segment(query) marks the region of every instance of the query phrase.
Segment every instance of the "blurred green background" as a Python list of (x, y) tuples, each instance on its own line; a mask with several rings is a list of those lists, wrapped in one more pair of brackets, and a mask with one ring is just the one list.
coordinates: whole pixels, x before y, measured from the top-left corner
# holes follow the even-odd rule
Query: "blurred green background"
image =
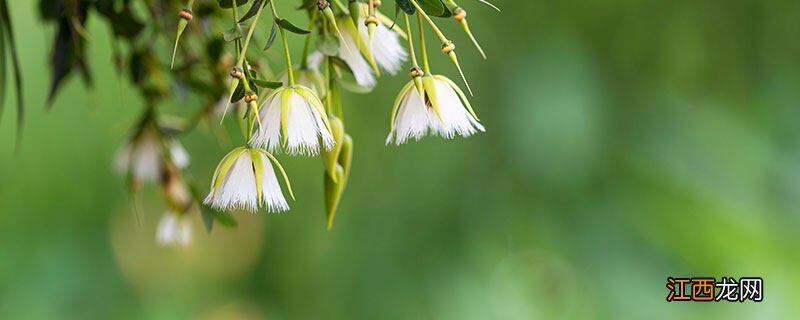
[[(347, 127), (357, 144), (352, 178), (332, 232), (325, 231), (322, 194), (322, 167), (318, 159), (280, 157), (293, 181), (297, 200), (289, 214), (237, 214), (238, 230), (216, 227), (209, 237), (195, 216), (195, 245), (183, 250), (155, 244), (155, 226), (165, 209), (155, 186), (144, 187), (143, 226), (139, 226), (131, 210), (123, 179), (112, 170), (112, 158), (143, 105), (134, 88), (113, 70), (107, 21), (95, 19), (88, 21), (90, 63), (97, 81), (88, 93), (77, 78), (71, 78), (49, 112), (44, 111), (53, 25), (43, 26), (33, 1), (10, 1), (23, 68), (28, 111), (21, 151), (15, 156), (13, 96), (7, 97), (0, 127), (0, 319), (251, 319), (786, 319), (799, 318), (800, 204), (800, 4), (797, 0), (559, 1), (495, 1), (505, 10), (501, 15), (476, 1), (462, 0), (473, 29), (491, 58), (484, 62), (456, 26), (444, 20), (445, 30), (459, 45), (460, 56), (476, 93), (472, 101), (489, 132), (449, 142), (434, 137), (400, 147), (384, 147), (391, 104), (406, 76), (384, 77), (376, 91), (366, 96), (346, 94)], [(764, 303), (666, 303), (666, 277), (764, 277)], [(182, 140), (193, 157), (190, 171), (205, 187), (217, 162), (233, 145), (219, 142), (206, 126)], [(164, 112), (179, 114), (198, 108), (191, 100), (164, 105)], [(435, 55), (434, 69), (456, 78), (452, 65)], [(286, 16), (302, 17), (289, 9), (296, 1), (278, 1)], [(164, 36), (164, 48), (170, 45), (172, 34)], [(298, 51), (302, 38), (291, 38)]]

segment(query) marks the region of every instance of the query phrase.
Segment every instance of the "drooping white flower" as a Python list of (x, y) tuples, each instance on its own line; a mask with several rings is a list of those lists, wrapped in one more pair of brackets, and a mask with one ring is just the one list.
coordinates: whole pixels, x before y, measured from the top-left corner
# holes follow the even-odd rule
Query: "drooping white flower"
[(180, 169), (187, 167), (189, 163), (189, 155), (180, 143), (175, 139), (166, 137), (152, 129), (144, 129), (132, 138), (127, 141), (118, 151), (115, 157), (115, 166), (118, 171), (123, 174), (130, 174), (132, 178), (141, 181), (155, 181), (161, 178), (164, 168), (165, 159), (164, 152), (165, 145), (168, 150), (171, 161)]
[(413, 81), (409, 82), (401, 91), (395, 102), (392, 113), (391, 129), (385, 144), (394, 143), (398, 145), (405, 143), (411, 138), (418, 140), (427, 134), (437, 135), (450, 140), (457, 135), (464, 137), (468, 137), (479, 131), (484, 133), (485, 129), (478, 121), (477, 117), (462, 90), (454, 82), (443, 76), (436, 75), (432, 76), (423, 76), (421, 80), (422, 95)]
[[(407, 58), (408, 55), (405, 49), (401, 44), (400, 35), (387, 27), (383, 24), (378, 24), (375, 31), (371, 48), (369, 48), (374, 56), (375, 60), (380, 67), (393, 75), (397, 74), (403, 67), (403, 63)], [(364, 23), (365, 19), (361, 18), (358, 25), (361, 39), (369, 39), (368, 28)], [(368, 46), (369, 46), (368, 40), (365, 40)]]
[(318, 154), (320, 149), (329, 150), (334, 146), (335, 142), (330, 132), (330, 126), (322, 103), (310, 89), (304, 86), (298, 85), (292, 87), (282, 87), (277, 89), (269, 96), (259, 110), (260, 123), (250, 141), (253, 145), (265, 148), (272, 152), (276, 152), (283, 143), (286, 152), (295, 155), (299, 154), (312, 155)]
[[(403, 63), (407, 58), (407, 51), (401, 44), (400, 35), (382, 24), (378, 24), (371, 48), (368, 39), (368, 29), (364, 24), (365, 19), (361, 17), (357, 27), (349, 17), (341, 17), (337, 23), (342, 33), (337, 55), (345, 62), (352, 72), (357, 83), (364, 87), (373, 87), (376, 83), (376, 69), (379, 67), (394, 75), (402, 69)], [(308, 56), (309, 65), (314, 69), (318, 69), (322, 62), (324, 57), (323, 53), (315, 52)]]
[(204, 203), (219, 211), (243, 210), (256, 213), (262, 206), (266, 207), (268, 212), (281, 212), (289, 209), (288, 203), (284, 197), (273, 168), (273, 162), (282, 174), (290, 194), (293, 197), (289, 181), (282, 167), (272, 155), (263, 150), (247, 148), (237, 148), (224, 157), (216, 169), (209, 194), (204, 198)]
[(191, 229), (191, 220), (186, 216), (180, 216), (173, 212), (167, 212), (161, 219), (157, 228), (156, 239), (160, 245), (166, 245), (187, 246), (191, 243), (193, 238)]

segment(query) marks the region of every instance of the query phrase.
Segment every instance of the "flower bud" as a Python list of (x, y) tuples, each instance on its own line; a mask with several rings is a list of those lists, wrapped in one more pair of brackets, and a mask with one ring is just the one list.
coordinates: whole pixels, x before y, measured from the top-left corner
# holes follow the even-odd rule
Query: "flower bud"
[(410, 69), (409, 75), (411, 78), (415, 78), (420, 77), (424, 75), (424, 73), (421, 68), (415, 66)]
[(244, 75), (242, 68), (237, 66), (238, 67), (234, 67), (230, 73), (230, 76), (236, 79), (241, 79), (245, 76)]
[(330, 2), (326, 0), (317, 0), (317, 6), (319, 10), (324, 10), (330, 7)]
[(258, 96), (255, 92), (251, 91), (245, 95), (244, 100), (247, 104), (248, 103), (254, 102), (258, 100)]
[(373, 7), (378, 7), (382, 4), (381, 0), (371, 0), (371, 3)]
[(454, 20), (459, 22), (465, 19), (467, 15), (467, 13), (464, 9), (460, 8), (458, 8), (454, 10), (453, 14), (453, 18)]
[(193, 19), (193, 16), (190, 10), (186, 9), (184, 9), (179, 13), (179, 17), (187, 21), (189, 21)]
[(369, 27), (371, 25), (377, 26), (379, 23), (378, 18), (373, 15), (370, 16), (365, 19), (364, 25)]
[(442, 53), (445, 54), (449, 54), (455, 50), (455, 46), (453, 42), (449, 41), (447, 42), (445, 42), (442, 46)]

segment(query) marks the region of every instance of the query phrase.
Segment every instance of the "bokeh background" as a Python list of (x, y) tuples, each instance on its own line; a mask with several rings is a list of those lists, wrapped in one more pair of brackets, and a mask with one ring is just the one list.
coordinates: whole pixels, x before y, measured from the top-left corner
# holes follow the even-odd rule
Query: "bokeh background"
[[(455, 25), (445, 22), (445, 29), (460, 46), (460, 58), (477, 94), (471, 99), (489, 132), (453, 142), (432, 138), (400, 147), (384, 147), (391, 104), (406, 76), (384, 77), (376, 91), (365, 96), (346, 94), (347, 127), (357, 144), (351, 181), (332, 232), (325, 231), (321, 184), (323, 171), (318, 159), (281, 157), (299, 198), (288, 214), (235, 214), (240, 226), (234, 230), (218, 226), (207, 236), (199, 216), (194, 218), (195, 244), (185, 250), (155, 245), (155, 226), (165, 209), (154, 186), (144, 186), (142, 226), (132, 213), (123, 178), (112, 171), (111, 159), (144, 104), (132, 86), (113, 71), (107, 22), (90, 19), (88, 51), (97, 82), (88, 92), (77, 78), (70, 79), (49, 112), (44, 111), (53, 25), (43, 26), (33, 1), (10, 1), (23, 67), (28, 111), (21, 150), (14, 154), (13, 95), (6, 98), (0, 129), (0, 319), (596, 319), (790, 319), (799, 317), (800, 211), (800, 2), (792, 0), (562, 1), (495, 1), (504, 11), (501, 15), (476, 1), (464, 0), (473, 29), (491, 58), (484, 62)], [(763, 303), (666, 303), (666, 277), (764, 277)], [(182, 140), (192, 155), (191, 173), (203, 185), (208, 183), (217, 161), (232, 147), (203, 126)], [(196, 108), (192, 99), (168, 102), (163, 111), (179, 114)], [(451, 65), (439, 55), (434, 56), (434, 70), (457, 78)], [(295, 1), (279, 1), (285, 15), (302, 18), (290, 9)], [(170, 46), (171, 33), (161, 45)]]

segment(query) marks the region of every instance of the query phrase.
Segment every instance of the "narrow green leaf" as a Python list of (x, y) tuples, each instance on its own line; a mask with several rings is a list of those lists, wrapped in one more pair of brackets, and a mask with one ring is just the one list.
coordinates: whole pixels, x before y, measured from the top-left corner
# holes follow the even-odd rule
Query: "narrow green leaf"
[(296, 26), (289, 21), (285, 19), (282, 18), (276, 21), (276, 22), (281, 28), (285, 30), (293, 33), (303, 35), (308, 34), (311, 32), (309, 31)]
[(212, 234), (211, 233), (213, 229), (214, 221), (214, 215), (210, 207), (204, 204), (201, 204), (201, 213), (204, 225), (208, 234)]
[(429, 15), (439, 17), (443, 15), (445, 11), (445, 7), (444, 3), (440, 0), (416, 0), (422, 9)]
[[(3, 111), (4, 107), (6, 82), (6, 61), (5, 42), (5, 34), (4, 29), (0, 26), (0, 120), (2, 119)], [(0, 0), (1, 1), (5, 0)]]
[(277, 31), (277, 27), (274, 21), (268, 36), (264, 50), (265, 51), (271, 48), (273, 45), (276, 39)]
[(271, 89), (275, 89), (279, 88), (283, 86), (283, 83), (279, 81), (268, 81), (260, 79), (251, 79), (250, 82), (255, 85), (262, 88)]
[[(231, 9), (233, 6), (233, 0), (217, 0), (217, 2), (221, 8), (227, 9)], [(236, 6), (239, 7), (244, 5), (248, 3), (248, 0), (236, 0)]]
[(22, 73), (18, 57), (16, 45), (7, 5), (6, 0), (0, 0), (0, 20), (2, 20), (2, 27), (5, 31), (5, 34), (12, 62), (14, 73), (15, 93), (17, 97), (17, 127), (16, 148), (19, 148), (19, 144), (22, 136), (24, 116), (24, 100), (22, 90)]
[(412, 3), (408, 0), (396, 0), (397, 9), (402, 11), (409, 15), (414, 15), (416, 12), (416, 10)]
[(258, 11), (261, 7), (263, 2), (263, 0), (254, 0), (252, 5), (248, 11), (239, 19), (238, 23), (241, 23), (248, 20), (256, 15)]

